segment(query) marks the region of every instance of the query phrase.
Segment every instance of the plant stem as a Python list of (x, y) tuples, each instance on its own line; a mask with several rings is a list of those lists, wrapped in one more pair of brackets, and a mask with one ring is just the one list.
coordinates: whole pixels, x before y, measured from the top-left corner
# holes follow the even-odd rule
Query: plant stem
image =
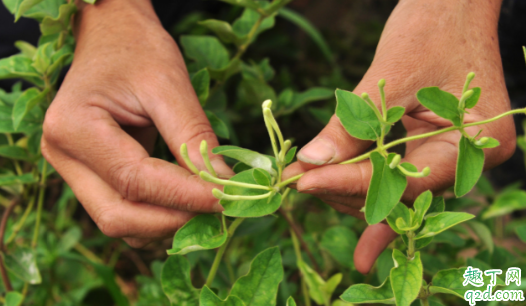
[[(289, 230), (293, 244), (294, 250), (296, 257), (297, 261), (302, 261), (301, 249), (300, 248), (297, 237), (291, 227)], [(307, 306), (311, 306), (311, 302), (306, 283), (303, 277), (300, 277), (301, 286), (303, 296), (305, 301), (305, 305)], [(300, 270), (300, 276), (302, 274)]]
[(422, 305), (424, 306), (428, 306), (430, 305), (428, 299), (426, 298), (422, 298), (421, 301), (422, 301)]
[(221, 246), (216, 254), (215, 258), (208, 276), (206, 282), (206, 286), (211, 287), (212, 284), (224, 254), (227, 248), (229, 243), (237, 228), (244, 220), (244, 218), (236, 218), (232, 223), (228, 229), (227, 234), (227, 239), (225, 243)]
[[(19, 163), (17, 160), (13, 160), (13, 163), (15, 167), (16, 172), (18, 175), (22, 175), (23, 173), (23, 172)], [(5, 133), (5, 135), (7, 139), (9, 145), (12, 146), (14, 145), (14, 141), (11, 134), (9, 133)]]
[(36, 248), (38, 241), (39, 229), (41, 221), (42, 215), (42, 211), (43, 205), (46, 186), (47, 170), (48, 163), (44, 158), (43, 162), (43, 166), (41, 175), (41, 179), (39, 189), (39, 191), (37, 209), (37, 213), (35, 226), (33, 238), (31, 246), (34, 250)]
[(243, 45), (239, 46), (238, 51), (232, 60), (236, 60), (240, 58), (244, 53), (247, 49), (250, 44), (251, 44), (252, 40), (260, 26), (263, 21), (266, 17), (260, 15), (260, 16), (250, 31), (247, 36), (247, 40)]
[(409, 259), (413, 259), (414, 258), (415, 250), (415, 242), (414, 240), (415, 234), (413, 231), (409, 231), (407, 232), (408, 244), (407, 256)]
[(283, 216), (289, 225), (296, 235), (299, 241), (302, 248), (307, 254), (316, 272), (321, 273), (321, 270), (318, 264), (304, 239), (303, 239), (300, 228), (299, 227), (294, 221), (292, 216), (290, 212), (287, 212), (281, 208), (279, 208), (279, 211)]
[(30, 201), (27, 207), (18, 223), (15, 225), (13, 230), (11, 234), (8, 238), (6, 242), (7, 245), (11, 243), (14, 239), (25, 223), (26, 220), (33, 208), (35, 201), (35, 196), (33, 196), (30, 200)]
[(4, 242), (4, 237), (8, 219), (15, 206), (16, 206), (18, 202), (15, 198), (15, 200), (11, 201), (10, 205), (6, 208), (2, 216), (0, 224), (0, 263), (0, 271), (1, 277), (7, 293), (13, 290), (12, 286), (9, 279), (4, 263), (3, 257), (6, 250)]
[(246, 188), (251, 189), (256, 189), (267, 190), (271, 191), (275, 189), (272, 187), (254, 184), (238, 182), (236, 181), (220, 179), (212, 176), (212, 175), (203, 171), (202, 170), (199, 174), (202, 179), (206, 181), (225, 186), (234, 186)]

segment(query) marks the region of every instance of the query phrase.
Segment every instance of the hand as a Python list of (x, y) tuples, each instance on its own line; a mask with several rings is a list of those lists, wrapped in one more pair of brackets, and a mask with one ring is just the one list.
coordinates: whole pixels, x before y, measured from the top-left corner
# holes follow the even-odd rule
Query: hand
[[(175, 42), (163, 29), (149, 1), (139, 0), (130, 1), (106, 0), (83, 8), (77, 17), (75, 29), (78, 43), (73, 64), (46, 115), (42, 145), (42, 152), (46, 158), (64, 178), (103, 233), (112, 237), (121, 237), (133, 247), (141, 247), (153, 240), (171, 235), (197, 212), (217, 212), (223, 210), (210, 192), (215, 186), (205, 182), (182, 167), (150, 157), (158, 130), (179, 163), (185, 165), (178, 148), (187, 142), (191, 158), (198, 168), (205, 169), (199, 154), (199, 144), (204, 138), (212, 149), (218, 142), (192, 88), (184, 62)], [(211, 158), (217, 172), (228, 175), (231, 171), (218, 155)]]
[[(477, 73), (472, 85), (482, 87), (482, 95), (478, 105), (465, 116), (465, 122), (475, 122), (489, 118), (509, 110), (510, 104), (504, 81), (497, 36), (497, 24), (501, 0), (472, 4), (468, 1), (449, 0), (445, 1), (408, 0), (400, 1), (390, 17), (382, 34), (373, 63), (362, 80), (353, 92), (359, 95), (366, 91), (375, 102), (381, 103), (376, 83), (382, 78), (386, 79), (386, 95), (388, 107), (398, 105), (406, 107), (406, 114), (402, 120), (409, 136), (430, 132), (452, 124), (448, 121), (439, 117), (419, 104), (415, 96), (420, 87), (437, 86), (460, 97), (467, 73), (471, 71)], [(285, 176), (290, 177), (308, 171), (296, 184), (299, 191), (315, 195), (341, 212), (363, 218), (363, 214), (359, 210), (364, 204), (372, 169), (369, 161), (347, 165), (333, 165), (361, 154), (370, 146), (371, 142), (354, 139), (345, 130), (335, 115), (324, 130), (299, 152), (298, 161), (286, 170)], [(432, 173), (426, 178), (408, 178), (408, 187), (402, 199), (408, 204), (426, 189), (438, 194), (454, 184), (456, 163), (460, 133), (455, 131), (428, 138), (407, 143), (404, 160), (416, 165), (420, 171), (429, 165)], [(358, 271), (367, 274), (380, 252), (397, 236), (386, 224), (377, 224), (366, 229), (357, 246), (354, 258)], [(466, 130), (473, 136), (483, 127), (482, 135), (494, 137), (500, 141), (500, 147), (486, 151), (486, 169), (500, 164), (513, 154), (515, 147), (515, 133), (512, 118), (508, 117), (481, 127), (473, 127)]]

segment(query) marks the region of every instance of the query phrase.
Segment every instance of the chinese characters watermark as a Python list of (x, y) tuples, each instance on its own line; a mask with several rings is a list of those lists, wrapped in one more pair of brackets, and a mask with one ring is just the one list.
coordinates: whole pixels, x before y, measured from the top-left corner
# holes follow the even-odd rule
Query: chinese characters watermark
[(485, 290), (467, 290), (464, 295), (465, 300), (469, 302), (470, 305), (476, 305), (476, 301), (524, 301), (525, 299), (523, 290), (497, 290), (493, 293), (493, 288), (498, 285), (504, 285), (509, 286), (513, 284), (517, 286), (521, 285), (521, 268), (512, 267), (507, 270), (505, 276), (505, 283), (497, 277), (502, 274), (502, 269), (492, 269), (483, 271), (479, 269), (469, 266), (465, 271), (463, 276), (464, 278), (463, 286), (470, 286), (481, 287), (485, 285), (484, 276), (490, 277), (490, 281)]

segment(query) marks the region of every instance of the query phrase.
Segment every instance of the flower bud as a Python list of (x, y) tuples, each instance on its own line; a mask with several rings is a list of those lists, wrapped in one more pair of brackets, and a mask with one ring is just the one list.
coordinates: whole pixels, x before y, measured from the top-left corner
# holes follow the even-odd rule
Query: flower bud
[(400, 163), (401, 159), (401, 155), (397, 154), (396, 153), (395, 157), (394, 157), (389, 165), (390, 169), (393, 169), (397, 167)]
[(475, 145), (480, 146), (485, 145), (489, 140), (489, 138), (487, 137), (484, 137), (480, 138), (481, 139), (475, 141)]
[(268, 100), (265, 100), (262, 105), (262, 107), (263, 109), (268, 108), (269, 110), (272, 106), (272, 102), (269, 98)]

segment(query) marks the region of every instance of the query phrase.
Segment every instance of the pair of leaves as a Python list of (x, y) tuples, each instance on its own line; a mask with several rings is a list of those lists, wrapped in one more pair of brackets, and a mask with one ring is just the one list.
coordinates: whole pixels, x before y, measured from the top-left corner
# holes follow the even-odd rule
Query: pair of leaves
[(396, 249), (393, 252), (394, 267), (391, 269), (390, 274), (380, 286), (376, 287), (366, 284), (361, 284), (353, 285), (344, 292), (341, 297), (344, 301), (352, 303), (371, 303), (394, 304), (401, 306), (409, 306), (417, 297), (422, 285), (423, 269), (420, 257), (420, 253), (416, 252), (414, 258), (409, 259), (400, 251)]
[(413, 231), (418, 229), (422, 224), (425, 216), (432, 204), (433, 200), (433, 194), (429, 191), (425, 191), (424, 193), (420, 194), (417, 198), (414, 203), (414, 210), (409, 208), (404, 204), (400, 202), (395, 207), (391, 212), (387, 218), (388, 223), (394, 231), (399, 234), (403, 234), (408, 231)]
[[(459, 108), (459, 99), (452, 94), (448, 92), (441, 90), (437, 87), (427, 87), (419, 90), (416, 95), (419, 102), (427, 108), (437, 115), (450, 121), (456, 126), (460, 126), (462, 124), (461, 119), (461, 115), (464, 110)], [(477, 103), (480, 97), (481, 91), (482, 90), (478, 87), (470, 89), (474, 92), (472, 96), (465, 101), (465, 108), (473, 108)]]
[(240, 59), (235, 59), (230, 61), (228, 51), (217, 38), (212, 36), (187, 35), (181, 37), (181, 44), (187, 57), (195, 61), (195, 66), (193, 71), (198, 71), (204, 68), (207, 68), (211, 78), (218, 80), (223, 81), (232, 75), (238, 72), (240, 68)]
[(297, 264), (307, 285), (309, 289), (309, 294), (312, 299), (318, 304), (323, 305), (329, 305), (331, 300), (332, 295), (336, 288), (342, 280), (343, 275), (340, 273), (334, 275), (326, 281), (315, 271), (310, 267), (302, 260), (300, 259)]
[(218, 248), (226, 242), (228, 235), (226, 229), (222, 229), (221, 223), (214, 215), (202, 214), (193, 218), (177, 231), (173, 239), (172, 249), (167, 251), (170, 256), (175, 254), (182, 255), (195, 251)]
[[(353, 137), (364, 140), (375, 140), (380, 137), (382, 129), (382, 124), (372, 107), (359, 96), (351, 92), (339, 89), (337, 89), (335, 93), (337, 102), (336, 115), (347, 132)], [(406, 109), (400, 106), (396, 106), (387, 110), (387, 123), (393, 124), (401, 119)], [(387, 134), (388, 130), (383, 131)]]
[[(222, 199), (220, 202), (224, 209), (223, 214), (227, 216), (249, 218), (260, 217), (271, 214), (278, 210), (281, 204), (281, 193), (276, 193), (270, 197), (258, 200), (243, 200), (231, 201)], [(229, 180), (237, 182), (270, 186), (270, 175), (266, 172), (258, 168), (254, 168), (237, 174)], [(224, 191), (225, 194), (233, 195), (254, 196), (261, 195), (269, 192), (268, 190), (254, 189), (249, 189), (244, 187), (234, 186), (225, 186)]]
[(26, 115), (36, 106), (40, 104), (45, 100), (48, 93), (49, 89), (42, 91), (34, 87), (32, 87), (24, 92), (17, 100), (14, 105), (13, 109), (12, 118), (13, 126), (14, 130), (18, 130), (19, 127)]
[[(249, 43), (249, 34), (260, 18), (260, 14), (252, 9), (248, 8), (243, 11), (241, 16), (231, 25), (227, 22), (220, 20), (211, 19), (200, 22), (199, 24), (206, 27), (212, 31), (225, 43), (232, 43), (239, 46)], [(252, 39), (256, 38), (258, 34), (274, 26), (274, 17), (268, 17), (263, 20), (257, 29)]]
[(31, 58), (29, 58), (22, 54), (18, 54), (6, 58), (0, 59), (0, 79), (22, 79), (34, 84), (40, 87), (44, 87), (44, 82), (41, 77), (38, 71), (32, 66), (33, 62)]
[(279, 284), (283, 278), (283, 269), (281, 261), (281, 257), (278, 246), (266, 250), (257, 255), (252, 262), (248, 274), (240, 278), (235, 282), (228, 298), (224, 301), (220, 299), (207, 287), (203, 288), (199, 297), (199, 290), (193, 287), (190, 278), (190, 266), (188, 260), (180, 255), (170, 256), (164, 265), (161, 277), (162, 286), (165, 293), (171, 301), (172, 305), (205, 306), (260, 306), (275, 305)]
[(40, 28), (43, 36), (56, 34), (62, 32), (67, 33), (70, 23), (71, 18), (77, 10), (77, 8), (74, 2), (69, 2), (71, 3), (64, 4), (59, 7), (59, 11), (58, 16), (54, 17), (50, 16), (45, 17), (41, 23)]

